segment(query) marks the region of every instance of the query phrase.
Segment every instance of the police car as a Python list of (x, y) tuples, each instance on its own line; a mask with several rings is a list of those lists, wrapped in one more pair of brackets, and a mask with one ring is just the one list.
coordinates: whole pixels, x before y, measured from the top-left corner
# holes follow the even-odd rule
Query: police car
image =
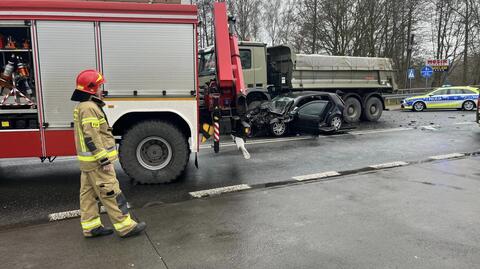
[(410, 97), (401, 101), (401, 108), (416, 111), (422, 111), (425, 109), (462, 109), (467, 111), (471, 111), (475, 109), (477, 104), (476, 103), (479, 97), (479, 89), (477, 88), (466, 86), (457, 86), (453, 87), (446, 87), (438, 88), (424, 95)]

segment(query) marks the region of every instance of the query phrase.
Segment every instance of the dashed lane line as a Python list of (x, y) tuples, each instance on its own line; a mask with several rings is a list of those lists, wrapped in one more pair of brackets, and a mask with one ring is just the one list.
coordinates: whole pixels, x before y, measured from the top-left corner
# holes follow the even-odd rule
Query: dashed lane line
[(457, 158), (463, 157), (466, 155), (463, 153), (450, 153), (452, 154), (438, 155), (434, 156), (430, 156), (429, 159), (434, 160), (441, 160)]
[(315, 179), (330, 178), (328, 177), (340, 176), (340, 172), (339, 174), (337, 171), (329, 171), (325, 172), (306, 175), (291, 177), (294, 179), (298, 181), (302, 181)]
[(370, 167), (376, 169), (380, 169), (391, 168), (396, 167), (405, 166), (409, 164), (408, 162), (400, 161), (394, 161), (396, 162), (391, 162), (387, 163), (377, 164), (369, 166)]
[[(296, 141), (312, 139), (312, 137), (310, 136), (302, 136), (300, 137), (287, 138), (267, 139), (252, 140), (248, 141), (247, 139), (246, 145), (264, 144), (269, 143), (278, 143), (283, 142)], [(225, 143), (221, 143), (220, 146), (223, 147), (229, 147), (236, 146), (236, 144), (232, 142), (229, 142)], [(212, 143), (207, 145), (202, 145), (201, 144), (200, 149), (207, 149), (213, 147)], [(228, 137), (227, 140), (229, 140)]]
[(190, 195), (195, 198), (200, 198), (204, 197), (217, 195), (225, 193), (242, 191), (243, 190), (251, 189), (251, 186), (250, 186), (246, 184), (239, 184), (241, 185), (236, 185), (223, 187), (198, 191), (193, 192), (189, 192)]
[(414, 128), (400, 127), (398, 128), (392, 128), (375, 130), (367, 131), (356, 131), (350, 132), (347, 134), (357, 135), (374, 134), (379, 133), (383, 133), (396, 132), (405, 131), (414, 130)]
[(420, 126), (419, 128), (422, 130), (428, 130), (437, 131), (439, 127), (440, 128), (441, 126), (439, 125), (428, 125), (424, 126)]
[(475, 122), (459, 122), (455, 123), (455, 125), (472, 125), (477, 123)]
[[(68, 211), (53, 213), (48, 215), (49, 222), (62, 220), (79, 217), (81, 214), (80, 210), (79, 209), (75, 210)], [(105, 213), (106, 211), (103, 205), (100, 208), (100, 213)], [(131, 206), (127, 201), (127, 208), (131, 208)]]
[(55, 221), (78, 217), (80, 216), (80, 210), (70, 210), (72, 211), (67, 211), (63, 212), (53, 213), (48, 215), (48, 218), (50, 222)]
[[(217, 188), (191, 192), (188, 192), (192, 198), (201, 198), (219, 195), (227, 193), (235, 192), (252, 189), (258, 189), (277, 186), (284, 186), (292, 184), (307, 183), (301, 181), (313, 182), (317, 180), (321, 181), (333, 179), (343, 176), (351, 175), (360, 173), (397, 167), (423, 163), (433, 162), (439, 160), (461, 158), (469, 156), (480, 156), (480, 148), (476, 151), (467, 153), (456, 153), (432, 156), (427, 159), (416, 161), (411, 161), (407, 162), (399, 161), (372, 165), (358, 169), (341, 171), (333, 171), (321, 172), (319, 173), (293, 177), (293, 180), (289, 180), (251, 185), (245, 184), (235, 185)], [(49, 214), (48, 217), (49, 221), (57, 221), (76, 217), (80, 216), (80, 210), (73, 210), (71, 211), (61, 212)], [(103, 205), (101, 208), (101, 212), (105, 212)], [(128, 208), (131, 208), (130, 204), (127, 204)]]
[[(325, 135), (318, 136), (318, 138), (322, 138), (339, 136), (348, 135), (361, 135), (381, 133), (398, 132), (403, 131), (414, 130), (414, 128), (399, 127), (401, 128), (393, 128), (383, 129), (368, 131), (357, 131), (349, 132), (344, 134), (332, 135), (325, 136)], [(311, 136), (299, 136), (301, 137), (283, 138), (266, 139), (252, 140), (247, 140), (246, 145), (264, 144), (269, 143), (277, 143), (295, 141), (308, 140), (314, 138)], [(232, 142), (225, 143), (220, 143), (221, 147), (230, 147), (237, 146)], [(213, 147), (212, 143), (205, 145), (201, 145), (199, 149), (207, 149)]]

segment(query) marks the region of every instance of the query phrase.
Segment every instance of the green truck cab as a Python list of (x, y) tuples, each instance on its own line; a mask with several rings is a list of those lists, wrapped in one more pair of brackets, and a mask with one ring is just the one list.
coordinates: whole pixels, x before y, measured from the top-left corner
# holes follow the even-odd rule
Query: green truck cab
[[(370, 121), (377, 121), (381, 116), (385, 106), (383, 94), (392, 92), (397, 88), (394, 77), (393, 60), (386, 58), (314, 55), (302, 54), (296, 54), (291, 47), (285, 45), (269, 47), (262, 43), (245, 41), (239, 43), (241, 61), (243, 70), (245, 83), (247, 87), (247, 106), (252, 108), (269, 99), (279, 94), (292, 91), (317, 91), (334, 92), (341, 96), (345, 103), (344, 118), (346, 122), (356, 122), (362, 119)], [(215, 54), (212, 47), (200, 51), (199, 68), (199, 87), (206, 87), (211, 80), (215, 78)]]

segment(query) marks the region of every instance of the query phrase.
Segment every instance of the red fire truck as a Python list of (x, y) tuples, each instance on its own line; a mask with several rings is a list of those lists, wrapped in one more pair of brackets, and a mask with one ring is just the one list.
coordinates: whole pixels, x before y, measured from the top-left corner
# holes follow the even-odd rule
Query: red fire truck
[[(142, 183), (160, 183), (172, 181), (180, 175), (187, 165), (191, 152), (199, 152), (199, 119), (197, 69), (197, 10), (195, 5), (65, 1), (1, 0), (0, 8), (0, 158), (40, 157), (41, 161), (52, 160), (57, 156), (76, 156), (73, 135), (73, 120), (72, 111), (75, 104), (69, 100), (75, 85), (75, 77), (83, 69), (96, 69), (103, 73), (106, 80), (105, 112), (119, 144), (119, 154), (122, 167), (128, 175)], [(214, 114), (223, 109), (234, 109), (241, 94), (243, 85), (236, 37), (228, 27), (225, 3), (216, 3), (216, 41), (219, 65), (218, 78), (207, 97), (210, 103), (210, 112)], [(218, 117), (211, 117), (214, 125), (218, 127)], [(218, 139), (215, 143), (218, 152)]]

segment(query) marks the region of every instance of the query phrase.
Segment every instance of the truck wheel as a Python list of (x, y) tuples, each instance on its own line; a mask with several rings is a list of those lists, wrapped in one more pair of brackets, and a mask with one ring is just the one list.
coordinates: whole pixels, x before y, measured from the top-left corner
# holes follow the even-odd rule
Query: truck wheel
[(139, 183), (167, 183), (176, 179), (184, 170), (188, 162), (190, 153), (188, 143), (186, 137), (174, 126), (166, 122), (153, 120), (139, 123), (126, 132), (122, 140), (119, 151), (120, 162), (126, 174)]
[(350, 97), (345, 100), (344, 118), (345, 122), (350, 123), (358, 122), (360, 118), (361, 114), (361, 105), (359, 100), (353, 97)]
[(364, 117), (367, 121), (371, 121), (372, 122), (376, 121), (381, 117), (383, 110), (383, 105), (381, 101), (378, 97), (370, 97), (367, 101), (364, 110)]

